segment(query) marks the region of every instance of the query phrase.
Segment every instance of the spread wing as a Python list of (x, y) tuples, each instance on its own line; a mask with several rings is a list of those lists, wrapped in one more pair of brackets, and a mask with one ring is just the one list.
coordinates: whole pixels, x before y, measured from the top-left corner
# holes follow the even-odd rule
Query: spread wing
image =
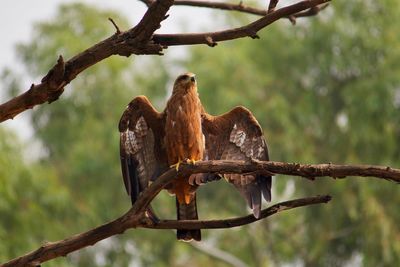
[[(252, 159), (265, 160), (269, 160), (267, 146), (260, 126), (255, 118), (250, 111), (243, 107), (237, 107), (231, 111), (220, 116), (214, 116), (204, 113), (202, 117), (202, 125), (206, 143), (205, 160), (225, 160), (248, 160)], [(258, 173), (252, 173), (250, 174), (225, 174), (225, 179), (235, 186), (246, 200), (248, 204), (253, 210), (254, 215), (258, 218), (260, 214), (261, 208), (262, 194), (266, 201), (271, 201), (271, 176), (265, 175)], [(206, 180), (213, 180), (208, 177)]]
[(158, 176), (163, 170), (167, 168), (165, 153), (162, 149), (161, 143), (164, 135), (164, 118), (163, 114), (156, 111), (147, 98), (143, 96), (139, 96), (132, 100), (124, 112), (119, 122), (120, 140), (120, 155), (123, 178), (127, 193), (131, 196), (132, 204), (136, 201), (139, 195), (148, 185), (150, 181)]

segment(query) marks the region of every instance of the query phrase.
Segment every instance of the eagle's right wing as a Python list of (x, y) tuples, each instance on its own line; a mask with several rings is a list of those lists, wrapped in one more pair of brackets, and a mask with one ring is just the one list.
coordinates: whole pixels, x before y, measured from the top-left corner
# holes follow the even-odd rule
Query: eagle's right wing
[[(212, 116), (204, 112), (202, 116), (202, 124), (206, 147), (204, 160), (241, 160), (248, 161), (252, 159), (263, 160), (269, 160), (267, 145), (260, 125), (250, 111), (243, 107), (237, 107), (231, 111), (220, 116)], [(257, 218), (260, 216), (262, 197), (267, 201), (271, 201), (271, 176), (264, 173), (250, 173), (248, 174), (225, 174), (224, 176), (228, 182), (234, 185), (245, 199)], [(206, 182), (217, 178), (214, 174), (203, 175), (201, 182)]]
[(164, 117), (162, 113), (157, 112), (145, 96), (139, 96), (132, 100), (124, 112), (119, 122), (120, 140), (120, 155), (123, 178), (126, 190), (131, 197), (132, 204), (136, 201), (140, 194), (148, 185), (150, 181), (162, 173), (168, 167), (167, 163), (165, 153), (162, 149), (162, 142), (164, 135)]

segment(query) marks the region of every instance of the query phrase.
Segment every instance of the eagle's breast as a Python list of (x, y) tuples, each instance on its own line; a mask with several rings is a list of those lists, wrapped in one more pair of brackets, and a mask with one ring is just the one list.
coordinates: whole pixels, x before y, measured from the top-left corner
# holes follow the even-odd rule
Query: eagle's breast
[(164, 142), (166, 149), (169, 164), (174, 164), (181, 160), (189, 159), (194, 160), (202, 160), (205, 145), (201, 125), (201, 103), (196, 90), (190, 88), (187, 92), (177, 93), (172, 96), (167, 105), (166, 111), (165, 138)]

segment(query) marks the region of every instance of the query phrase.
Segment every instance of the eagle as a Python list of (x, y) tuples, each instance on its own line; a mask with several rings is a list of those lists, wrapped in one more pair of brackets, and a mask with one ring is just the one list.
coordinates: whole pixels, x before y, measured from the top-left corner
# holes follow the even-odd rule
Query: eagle
[[(145, 96), (138, 96), (131, 101), (123, 113), (119, 123), (120, 141), (120, 156), (123, 180), (127, 192), (134, 204), (141, 192), (155, 179), (169, 168), (174, 167), (178, 170), (181, 163), (185, 162), (194, 164), (201, 160), (269, 160), (267, 145), (261, 127), (250, 111), (244, 107), (239, 106), (228, 112), (219, 116), (213, 116), (207, 113), (201, 103), (197, 89), (197, 82), (194, 73), (185, 73), (178, 76), (174, 83), (172, 94), (163, 112), (159, 113)], [(165, 188), (176, 197), (177, 220), (198, 220), (196, 201), (196, 190), (200, 185), (222, 178), (219, 174), (206, 173), (202, 174), (193, 174), (188, 177), (177, 177)], [(223, 175), (226, 181), (234, 185), (245, 199), (252, 210), (255, 217), (260, 217), (262, 195), (266, 201), (271, 201), (271, 176), (260, 173), (248, 173), (244, 174), (227, 174)], [(201, 230), (177, 229), (177, 239), (185, 241), (201, 240)]]

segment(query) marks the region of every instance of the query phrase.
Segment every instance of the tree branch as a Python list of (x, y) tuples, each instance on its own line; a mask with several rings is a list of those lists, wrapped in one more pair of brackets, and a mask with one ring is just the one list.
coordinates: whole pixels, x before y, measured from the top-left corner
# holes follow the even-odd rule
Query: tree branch
[[(382, 166), (362, 165), (311, 164), (288, 163), (268, 161), (254, 161), (250, 162), (238, 161), (224, 161), (216, 160), (198, 162), (194, 165), (188, 164), (182, 164), (178, 172), (173, 167), (159, 177), (147, 188), (143, 192), (129, 211), (118, 219), (88, 231), (57, 242), (47, 243), (36, 250), (18, 258), (12, 260), (0, 266), (29, 266), (36, 265), (54, 258), (67, 255), (72, 252), (95, 243), (108, 237), (122, 233), (129, 228), (140, 227), (160, 229), (209, 229), (234, 227), (250, 223), (258, 220), (253, 215), (225, 220), (197, 221), (178, 221), (164, 220), (157, 222), (152, 222), (144, 215), (148, 205), (153, 199), (167, 184), (178, 176), (186, 176), (195, 173), (217, 172), (222, 173), (238, 173), (261, 172), (300, 176), (312, 179), (316, 177), (329, 176), (335, 178), (343, 178), (347, 176), (358, 176), (382, 178), (400, 183), (400, 170)], [(302, 206), (327, 202), (331, 199), (328, 195), (317, 197), (300, 199), (279, 203), (261, 211), (261, 218), (265, 218), (281, 211)]]
[(272, 12), (274, 11), (277, 4), (278, 4), (279, 0), (270, 0), (270, 2), (268, 6), (268, 13)]
[(345, 178), (349, 176), (356, 176), (376, 178), (389, 180), (395, 182), (400, 183), (400, 169), (392, 168), (388, 166), (366, 165), (342, 165), (329, 163), (327, 164), (309, 164), (289, 163), (273, 161), (263, 161), (253, 160), (252, 162), (229, 160), (213, 160), (211, 161), (199, 161), (194, 165), (183, 163), (180, 167), (179, 174), (186, 175), (193, 173), (205, 173), (209, 172), (222, 173), (234, 173), (265, 172), (268, 174), (278, 174), (298, 176), (312, 180), (318, 177), (331, 177), (337, 179)]
[[(308, 16), (313, 15), (318, 12), (318, 6), (331, 0), (307, 0), (288, 6), (267, 14), (260, 19), (246, 26), (241, 27), (224, 31), (192, 34), (153, 34), (160, 26), (161, 21), (167, 18), (166, 14), (170, 7), (175, 2), (172, 0), (161, 0), (155, 1), (143, 0), (149, 7), (147, 11), (140, 22), (133, 28), (125, 32), (121, 32), (114, 22), (116, 29), (116, 33), (110, 37), (96, 44), (65, 62), (61, 55), (55, 65), (41, 81), (38, 85), (32, 84), (29, 90), (14, 98), (0, 105), (0, 122), (13, 118), (20, 113), (35, 106), (46, 102), (51, 103), (59, 98), (65, 87), (83, 71), (93, 65), (113, 55), (119, 55), (128, 57), (133, 54), (162, 55), (162, 50), (166, 48), (170, 45), (181, 45), (204, 44), (211, 46), (215, 46), (219, 41), (223, 41), (246, 37), (258, 38), (257, 33), (258, 31), (283, 17), (287, 17), (294, 21), (295, 16)], [(253, 9), (242, 6), (241, 11), (249, 11)], [(229, 8), (229, 4), (225, 4), (225, 8)], [(240, 9), (232, 4), (232, 8)]]
[(185, 6), (200, 7), (217, 9), (231, 11), (237, 11), (250, 14), (263, 16), (267, 15), (267, 11), (263, 9), (260, 9), (244, 5), (241, 1), (239, 4), (235, 4), (222, 2), (207, 1), (185, 0), (175, 0), (173, 5), (176, 6)]
[[(41, 246), (39, 249), (0, 265), (0, 267), (31, 266), (35, 266), (46, 261), (59, 257), (67, 255), (72, 252), (96, 243), (111, 236), (124, 233), (127, 229), (139, 227), (157, 229), (178, 229), (182, 228), (189, 229), (205, 229), (228, 228), (234, 227), (251, 223), (255, 221), (265, 218), (282, 211), (304, 206), (330, 202), (330, 196), (317, 196), (313, 197), (293, 200), (279, 203), (261, 211), (261, 217), (257, 219), (252, 215), (236, 218), (224, 220), (198, 221), (188, 221), (164, 220), (157, 223), (152, 222), (142, 213), (137, 213), (136, 204), (126, 214), (115, 220), (86, 232), (78, 234), (60, 241), (54, 242), (49, 242)], [(144, 195), (148, 195), (145, 198), (152, 196), (151, 190), (145, 190), (139, 198), (140, 201)], [(149, 187), (153, 187), (157, 191), (162, 183), (153, 184)], [(176, 177), (168, 175), (164, 178), (170, 178)]]
[(157, 43), (164, 46), (183, 45), (206, 44), (210, 46), (215, 46), (217, 42), (224, 41), (246, 37), (259, 38), (257, 32), (281, 18), (288, 17), (300, 12), (317, 7), (317, 6), (328, 2), (331, 0), (306, 0), (277, 10), (267, 14), (258, 20), (245, 26), (216, 32), (197, 33), (177, 34), (155, 34), (152, 39)]
[[(231, 11), (236, 11), (255, 15), (264, 16), (274, 11), (275, 9), (275, 5), (271, 10), (269, 6), (268, 10), (257, 8), (251, 7), (243, 4), (243, 2), (239, 2), (239, 4), (226, 3), (222, 2), (207, 1), (185, 0), (175, 0), (173, 6), (189, 6), (209, 8), (224, 10)], [(291, 16), (285, 17), (291, 20), (294, 18), (314, 16), (324, 9), (329, 5), (328, 3), (313, 7), (308, 10), (290, 15)], [(271, 0), (270, 4), (274, 2)]]
[(35, 106), (46, 102), (50, 103), (58, 99), (63, 92), (63, 88), (81, 72), (104, 59), (114, 55), (129, 56), (132, 54), (160, 54), (164, 47), (149, 40), (155, 31), (159, 28), (160, 22), (164, 19), (169, 8), (173, 4), (173, 0), (160, 0), (154, 2), (147, 11), (140, 22), (133, 28), (125, 32), (119, 32), (87, 49), (64, 63), (63, 59), (61, 56), (56, 64), (41, 81), (41, 83), (36, 85), (32, 84), (29, 90), (1, 105), (0, 106), (0, 122), (13, 118), (20, 113)]
[(221, 229), (237, 227), (245, 225), (264, 219), (282, 211), (288, 210), (304, 206), (324, 203), (328, 203), (332, 198), (328, 195), (322, 195), (324, 196), (319, 196), (304, 198), (297, 199), (278, 203), (268, 208), (261, 211), (259, 219), (255, 218), (252, 214), (245, 216), (236, 218), (216, 220), (161, 220), (157, 222), (152, 222), (148, 220), (144, 221), (144, 224), (140, 225), (141, 227), (155, 229)]
[(111, 236), (123, 233), (126, 230), (130, 228), (134, 228), (144, 223), (140, 221), (145, 219), (144, 213), (148, 205), (151, 201), (171, 180), (175, 178), (177, 174), (175, 169), (170, 169), (162, 175), (146, 189), (143, 192), (129, 211), (119, 218), (115, 220), (105, 224), (83, 233), (75, 235), (60, 241), (47, 243), (43, 245), (38, 249), (1, 265), (1, 267), (21, 266), (35, 266), (41, 263), (61, 256), (65, 256), (72, 252), (96, 243)]

